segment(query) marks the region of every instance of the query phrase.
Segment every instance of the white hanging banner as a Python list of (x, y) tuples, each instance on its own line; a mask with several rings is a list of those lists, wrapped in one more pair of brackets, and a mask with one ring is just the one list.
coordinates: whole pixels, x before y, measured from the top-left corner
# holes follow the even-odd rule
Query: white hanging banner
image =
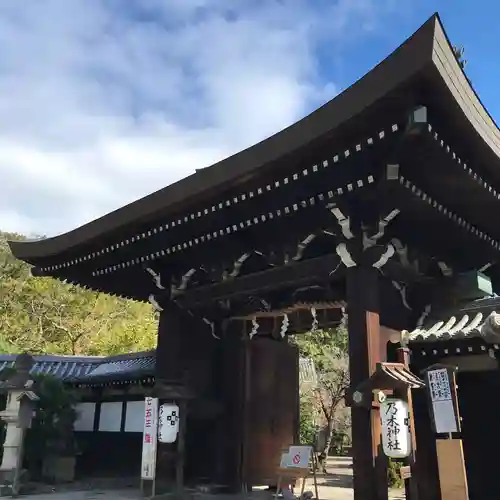
[(177, 439), (179, 428), (179, 417), (180, 415), (178, 406), (174, 404), (167, 404), (160, 405), (159, 413), (158, 440), (162, 443), (174, 443)]
[(141, 479), (151, 480), (155, 479), (156, 471), (157, 444), (158, 424), (158, 398), (145, 397), (144, 414), (144, 425), (142, 450)]
[(403, 400), (392, 398), (387, 398), (380, 406), (380, 413), (382, 432), (382, 443), (384, 454), (391, 458), (404, 458), (409, 456), (411, 452), (411, 436), (409, 424), (409, 411), (408, 404)]

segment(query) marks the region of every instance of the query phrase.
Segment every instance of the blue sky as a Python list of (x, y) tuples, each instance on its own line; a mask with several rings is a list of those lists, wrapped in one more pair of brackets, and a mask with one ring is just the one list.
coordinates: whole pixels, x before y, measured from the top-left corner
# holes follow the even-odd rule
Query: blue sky
[(330, 99), (384, 58), (438, 9), (453, 43), (464, 44), (469, 64), (466, 70), (491, 114), (500, 120), (500, 107), (495, 91), (500, 78), (498, 58), (494, 52), (500, 5), (492, 1), (464, 2), (417, 0), (4, 0), (0, 1), (0, 223), (0, 229), (25, 233), (54, 235), (84, 223), (188, 175), (195, 171), (279, 131)]
[(324, 70), (326, 75), (331, 74), (337, 82), (341, 81), (342, 88), (347, 86), (362, 75), (378, 61), (382, 59), (412, 33), (429, 17), (436, 11), (440, 14), (443, 24), (452, 43), (465, 46), (467, 63), (467, 73), (483, 102), (496, 121), (500, 122), (500, 101), (498, 93), (500, 78), (500, 60), (498, 53), (500, 34), (497, 28), (500, 17), (500, 3), (490, 0), (477, 0), (473, 2), (460, 2), (449, 0), (423, 0), (412, 2), (401, 2), (403, 6), (400, 16), (390, 13), (381, 24), (385, 25), (386, 31), (374, 32), (374, 36), (367, 44), (365, 39), (360, 39), (349, 47), (349, 56), (341, 57), (339, 62), (333, 67), (325, 63)]

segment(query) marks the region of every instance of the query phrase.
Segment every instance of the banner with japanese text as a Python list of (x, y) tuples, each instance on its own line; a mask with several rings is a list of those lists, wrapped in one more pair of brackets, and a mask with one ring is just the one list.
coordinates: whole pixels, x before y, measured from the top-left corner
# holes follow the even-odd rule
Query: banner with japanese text
[(157, 444), (158, 420), (158, 398), (145, 397), (144, 429), (143, 434), (141, 473), (141, 479), (152, 480), (155, 478), (156, 470)]

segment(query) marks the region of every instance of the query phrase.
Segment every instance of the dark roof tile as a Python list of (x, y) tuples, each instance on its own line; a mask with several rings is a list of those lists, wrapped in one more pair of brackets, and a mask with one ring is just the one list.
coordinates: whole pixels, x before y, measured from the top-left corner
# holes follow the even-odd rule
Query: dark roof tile
[[(44, 374), (48, 375), (52, 375), (58, 378), (65, 380), (76, 377), (82, 377), (92, 372), (102, 359), (101, 357), (58, 356), (54, 355), (42, 355), (40, 356), (34, 356), (35, 363), (30, 373), (34, 375)], [(13, 367), (17, 355), (4, 354), (0, 356), (0, 371), (9, 367)]]
[[(155, 375), (156, 357), (155, 351), (146, 351), (105, 357), (94, 356), (72, 356), (44, 355), (34, 356), (35, 364), (31, 370), (31, 374), (50, 374), (68, 382), (88, 384), (119, 380), (131, 380)], [(315, 383), (317, 378), (314, 362), (307, 358), (299, 358), (299, 373), (300, 383)], [(7, 367), (13, 367), (17, 354), (0, 354), (0, 372)]]
[(75, 377), (78, 382), (94, 382), (106, 380), (126, 379), (135, 378), (142, 376), (154, 375), (156, 363), (156, 357), (154, 352), (143, 352), (130, 354), (125, 357), (123, 356), (106, 358), (90, 372), (82, 376)]

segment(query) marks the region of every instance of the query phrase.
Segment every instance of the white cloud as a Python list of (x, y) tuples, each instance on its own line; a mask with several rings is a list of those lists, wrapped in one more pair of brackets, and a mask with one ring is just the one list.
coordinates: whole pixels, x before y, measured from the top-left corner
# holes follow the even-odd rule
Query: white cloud
[(0, 216), (0, 229), (50, 235), (65, 231), (179, 179), (285, 127), (335, 94), (335, 83), (326, 81), (320, 70), (316, 49), (326, 46), (335, 51), (345, 36), (358, 37), (375, 27), (381, 13), (394, 8), (393, 0), (198, 0), (3, 0), (0, 4)]

